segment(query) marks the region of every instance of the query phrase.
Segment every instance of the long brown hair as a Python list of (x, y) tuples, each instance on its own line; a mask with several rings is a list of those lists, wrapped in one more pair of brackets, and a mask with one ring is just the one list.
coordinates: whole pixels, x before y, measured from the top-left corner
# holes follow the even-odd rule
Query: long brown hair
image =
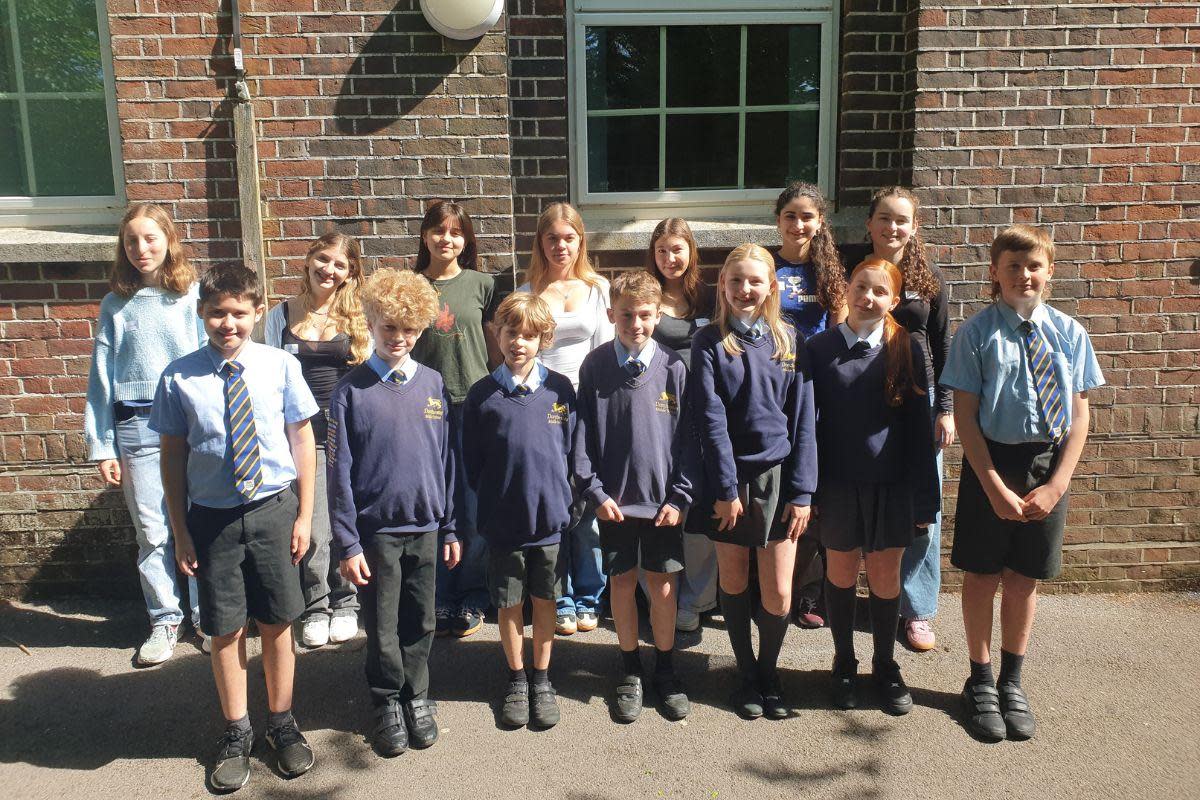
[(682, 289), (689, 308), (687, 319), (694, 318), (697, 311), (702, 285), (698, 257), (698, 248), (693, 234), (686, 220), (679, 218), (668, 218), (659, 222), (652, 232), (647, 250), (645, 268), (658, 282), (665, 291), (666, 280), (658, 268), (655, 256), (655, 249), (658, 241), (667, 237), (675, 236), (683, 239), (689, 248), (688, 262), (682, 277)]
[(729, 253), (720, 271), (718, 279), (716, 322), (720, 330), (724, 349), (730, 356), (739, 355), (744, 352), (731, 323), (731, 313), (724, 287), (724, 281), (727, 269), (736, 262), (746, 260), (760, 262), (766, 267), (770, 292), (757, 310), (756, 319), (764, 320), (776, 345), (771, 358), (782, 361), (793, 353), (794, 333), (789, 325), (783, 320), (780, 308), (781, 304), (773, 258), (769, 251), (756, 244), (742, 244)]
[(566, 202), (557, 202), (548, 206), (539, 217), (534, 245), (525, 278), (535, 293), (540, 293), (548, 282), (546, 278), (548, 267), (542, 248), (543, 238), (551, 226), (557, 222), (564, 221), (574, 229), (580, 238), (580, 242), (577, 257), (572, 267), (572, 277), (582, 281), (592, 287), (600, 287), (603, 279), (597, 274), (591, 264), (587, 253), (586, 234), (582, 218), (577, 210)]
[[(883, 336), (886, 360), (885, 401), (889, 406), (897, 407), (903, 404), (907, 396), (925, 396), (926, 392), (916, 381), (913, 363), (909, 332), (904, 326), (897, 322), (889, 310), (884, 317), (884, 331)], [(884, 272), (888, 277), (895, 297), (899, 297), (904, 283), (904, 278), (898, 266), (889, 261), (872, 256), (859, 263), (851, 273), (851, 282), (860, 271), (872, 269)]]
[(359, 289), (363, 279), (360, 247), (355, 239), (337, 231), (330, 231), (315, 240), (310, 246), (305, 258), (301, 287), (297, 297), (307, 311), (315, 310), (310, 274), (310, 261), (318, 252), (328, 249), (337, 249), (345, 256), (349, 267), (348, 279), (335, 290), (330, 306), (328, 321), (334, 323), (336, 331), (347, 334), (350, 340), (351, 352), (350, 364), (358, 364), (365, 360), (370, 353), (370, 338), (359, 296)]
[(423, 219), (420, 228), (418, 252), (414, 267), (415, 271), (422, 272), (430, 266), (431, 254), (424, 240), (424, 235), (427, 231), (440, 227), (447, 219), (454, 219), (458, 224), (464, 239), (464, 247), (458, 258), (459, 267), (465, 269), (476, 269), (477, 244), (471, 218), (460, 204), (452, 201), (437, 201), (430, 206)]
[(886, 198), (894, 197), (906, 200), (913, 206), (913, 232), (898, 266), (904, 281), (902, 290), (916, 293), (926, 300), (936, 297), (939, 291), (939, 284), (931, 269), (927, 256), (925, 245), (920, 233), (919, 219), (920, 201), (912, 191), (900, 186), (886, 186), (876, 191), (871, 198), (868, 211), (868, 220), (875, 214), (880, 201)]
[(817, 299), (827, 312), (837, 316), (846, 302), (846, 282), (844, 269), (828, 221), (828, 204), (817, 186), (803, 182), (793, 182), (778, 196), (775, 208), (776, 221), (789, 202), (801, 197), (807, 199), (813, 204), (821, 219), (820, 227), (810, 242), (809, 259), (813, 265), (817, 281)]
[(182, 295), (196, 282), (197, 274), (186, 255), (171, 217), (162, 206), (151, 203), (138, 203), (130, 207), (120, 222), (115, 257), (110, 273), (110, 288), (115, 294), (128, 298), (144, 286), (141, 275), (129, 260), (125, 250), (124, 234), (127, 224), (136, 218), (147, 218), (154, 222), (162, 231), (166, 238), (167, 249), (163, 263), (157, 274), (160, 288)]

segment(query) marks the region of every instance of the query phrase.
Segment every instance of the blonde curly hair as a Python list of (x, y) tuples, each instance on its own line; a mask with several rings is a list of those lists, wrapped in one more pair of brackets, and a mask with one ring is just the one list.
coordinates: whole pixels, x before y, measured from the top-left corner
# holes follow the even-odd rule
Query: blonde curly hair
[(370, 323), (385, 320), (403, 327), (423, 330), (433, 323), (440, 311), (439, 298), (436, 291), (424, 277), (410, 270), (386, 268), (375, 271), (366, 281), (361, 290), (361, 301), (364, 313)]

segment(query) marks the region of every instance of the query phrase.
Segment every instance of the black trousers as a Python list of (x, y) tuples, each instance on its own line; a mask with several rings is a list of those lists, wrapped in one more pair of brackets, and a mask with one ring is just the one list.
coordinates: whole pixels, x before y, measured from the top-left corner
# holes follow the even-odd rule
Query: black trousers
[(371, 575), (367, 587), (359, 587), (361, 611), (367, 635), (365, 672), (373, 704), (378, 707), (392, 700), (406, 702), (427, 697), (429, 680), (428, 659), (435, 631), (435, 592), (438, 534), (434, 531), (407, 535), (377, 534), (364, 543), (364, 553)]

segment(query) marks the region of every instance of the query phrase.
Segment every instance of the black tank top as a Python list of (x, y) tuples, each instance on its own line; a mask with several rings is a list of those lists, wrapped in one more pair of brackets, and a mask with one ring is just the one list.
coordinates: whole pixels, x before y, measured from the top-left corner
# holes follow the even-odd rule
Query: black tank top
[(349, 360), (351, 356), (350, 338), (347, 334), (339, 332), (333, 339), (326, 341), (312, 341), (299, 338), (291, 331), (290, 304), (285, 304), (286, 323), (280, 340), (284, 350), (296, 356), (300, 362), (303, 376), (321, 410), (312, 420), (315, 439), (318, 447), (323, 447), (327, 436), (326, 415), (333, 390), (338, 382), (350, 369)]

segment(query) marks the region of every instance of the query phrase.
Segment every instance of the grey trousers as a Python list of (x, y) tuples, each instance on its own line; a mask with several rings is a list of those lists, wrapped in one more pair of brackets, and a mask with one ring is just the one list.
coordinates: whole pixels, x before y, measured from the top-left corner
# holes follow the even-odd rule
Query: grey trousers
[(305, 603), (305, 609), (301, 619), (320, 613), (328, 615), (354, 615), (360, 607), (354, 585), (344, 579), (339, 572), (339, 560), (331, 554), (331, 531), (329, 523), (325, 450), (318, 446), (313, 519), (309, 550), (301, 562), (301, 580)]

